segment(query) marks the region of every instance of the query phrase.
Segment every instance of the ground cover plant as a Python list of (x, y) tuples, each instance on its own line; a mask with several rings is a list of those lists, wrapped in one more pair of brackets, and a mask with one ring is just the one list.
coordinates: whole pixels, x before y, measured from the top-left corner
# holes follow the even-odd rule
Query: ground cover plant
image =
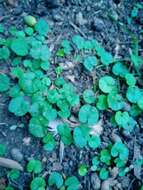
[[(115, 57), (108, 51), (95, 39), (85, 39), (81, 34), (76, 34), (70, 38), (59, 41), (58, 48), (54, 52), (48, 38), (52, 32), (47, 21), (43, 19), (37, 19), (30, 15), (23, 18), (24, 27), (21, 30), (13, 26), (9, 28), (5, 36), (5, 27), (1, 25), (0, 30), (1, 35), (0, 42), (0, 61), (8, 65), (8, 72), (0, 72), (0, 94), (4, 95), (8, 97), (8, 104), (7, 108), (13, 117), (18, 117), (25, 120), (25, 129), (42, 145), (42, 149), (48, 153), (54, 152), (60, 144), (63, 148), (60, 148), (60, 160), (62, 163), (64, 151), (64, 147), (75, 147), (79, 150), (88, 150), (93, 153), (88, 163), (79, 163), (73, 175), (67, 175), (59, 170), (43, 172), (45, 168), (44, 162), (38, 158), (31, 158), (25, 162), (23, 171), (15, 165), (6, 172), (7, 180), (5, 184), (0, 185), (0, 189), (13, 190), (17, 189), (16, 183), (24, 171), (28, 174), (29, 180), (26, 188), (33, 190), (59, 189), (60, 190), (78, 190), (82, 189), (82, 179), (91, 173), (95, 173), (106, 186), (109, 190), (117, 177), (124, 177), (128, 175), (138, 168), (141, 170), (143, 163), (142, 155), (132, 160), (129, 158), (132, 154), (125, 139), (120, 134), (125, 135), (128, 139), (128, 134), (133, 134), (135, 130), (139, 130), (141, 127), (139, 123), (139, 118), (143, 113), (143, 88), (139, 81), (143, 79), (140, 72), (142, 67), (143, 61), (138, 52), (132, 46), (130, 56), (127, 60)], [(54, 59), (63, 60), (71, 60), (82, 68), (85, 73), (91, 76), (92, 84), (92, 88), (86, 88), (79, 93), (74, 83), (64, 78), (63, 72), (64, 68), (57, 64), (53, 70)], [(112, 132), (109, 143), (104, 143), (104, 131), (108, 123), (111, 124)], [(4, 144), (0, 144), (0, 158), (5, 159), (7, 148)], [(143, 7), (137, 4), (132, 11), (132, 19), (136, 16), (136, 12)], [(142, 189), (142, 180), (140, 180), (138, 189)], [(53, 77), (49, 74), (52, 69)], [(105, 72), (98, 75), (101, 70)], [(22, 186), (18, 189), (25, 189)], [(105, 190), (104, 186), (101, 190)]]

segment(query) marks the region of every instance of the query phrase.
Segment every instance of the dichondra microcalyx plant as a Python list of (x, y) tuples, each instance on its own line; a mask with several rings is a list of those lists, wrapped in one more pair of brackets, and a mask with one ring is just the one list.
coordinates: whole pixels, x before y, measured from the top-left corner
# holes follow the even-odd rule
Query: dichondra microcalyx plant
[[(49, 123), (58, 120), (62, 121), (54, 129), (55, 133), (66, 147), (73, 144), (78, 148), (84, 148), (88, 147), (92, 150), (96, 150), (99, 154), (92, 159), (92, 171), (96, 171), (102, 180), (106, 180), (109, 175), (108, 166), (114, 164), (119, 168), (124, 169), (129, 156), (129, 152), (126, 144), (122, 142), (109, 143), (111, 144), (102, 150), (102, 136), (99, 134), (91, 134), (91, 128), (96, 126), (100, 118), (106, 117), (106, 113), (110, 114), (109, 122), (110, 122), (111, 116), (114, 121), (114, 125), (119, 131), (132, 132), (138, 123), (135, 115), (143, 113), (143, 90), (138, 83), (136, 77), (136, 71), (133, 66), (132, 69), (124, 62), (114, 60), (113, 56), (100, 45), (95, 39), (91, 40), (85, 39), (79, 35), (72, 36), (71, 40), (67, 39), (63, 39), (60, 47), (54, 55), (61, 58), (71, 56), (78, 53), (81, 58), (79, 62), (84, 71), (93, 74), (101, 65), (105, 69), (109, 66), (109, 73), (98, 77), (95, 82), (96, 84), (96, 89), (84, 89), (82, 94), (79, 95), (77, 90), (73, 84), (62, 77), (62, 68), (55, 68), (56, 78), (52, 78), (49, 71), (53, 60), (53, 54), (48, 46), (48, 33), (51, 32), (48, 24), (45, 20), (41, 19), (37, 21), (32, 16), (28, 16), (24, 19), (27, 25), (23, 32), (13, 28), (9, 29), (10, 38), (0, 39), (0, 60), (5, 62), (10, 59), (11, 64), (9, 74), (0, 72), (0, 93), (7, 93), (10, 97), (10, 101), (7, 109), (16, 116), (21, 117), (27, 115), (29, 116), (28, 125), (28, 129), (31, 134), (41, 140), (44, 150), (49, 151), (53, 151), (57, 144), (55, 137), (49, 129)], [(48, 186), (53, 186), (58, 189), (63, 188), (67, 188), (67, 190), (78, 190), (79, 182), (75, 176), (70, 176), (64, 181), (63, 177), (59, 172), (54, 172), (49, 175), (48, 182)], [(32, 190), (45, 190), (47, 182), (44, 178), (38, 176), (42, 171), (42, 164), (39, 160), (33, 159), (27, 163), (27, 171), (37, 176), (31, 182), (30, 186)], [(83, 164), (78, 167), (78, 174), (81, 176), (87, 175), (89, 167)], [(70, 118), (74, 115), (78, 124), (73, 127), (70, 126)], [(2, 153), (4, 152), (3, 146), (1, 146)], [(129, 109), (126, 108), (129, 104)], [(122, 88), (125, 89), (123, 93)], [(74, 111), (76, 108), (76, 114)], [(105, 124), (103, 128), (107, 126)], [(102, 162), (102, 168), (100, 164)]]

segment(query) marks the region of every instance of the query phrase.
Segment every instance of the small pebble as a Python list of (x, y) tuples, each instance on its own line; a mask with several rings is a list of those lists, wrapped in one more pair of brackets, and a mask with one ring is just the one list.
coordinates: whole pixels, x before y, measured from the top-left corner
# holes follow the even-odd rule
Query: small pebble
[(97, 18), (95, 18), (94, 21), (93, 21), (91, 26), (93, 30), (98, 31), (96, 32), (100, 32), (104, 30), (104, 23), (101, 19)]
[(99, 190), (101, 186), (101, 181), (96, 173), (94, 173), (91, 175), (91, 179), (92, 189), (95, 190)]
[(77, 25), (83, 25), (87, 23), (87, 22), (83, 17), (82, 13), (80, 11), (76, 16), (76, 21)]
[(17, 148), (13, 148), (11, 151), (11, 155), (13, 159), (19, 162), (21, 162), (23, 159), (23, 155), (19, 149)]

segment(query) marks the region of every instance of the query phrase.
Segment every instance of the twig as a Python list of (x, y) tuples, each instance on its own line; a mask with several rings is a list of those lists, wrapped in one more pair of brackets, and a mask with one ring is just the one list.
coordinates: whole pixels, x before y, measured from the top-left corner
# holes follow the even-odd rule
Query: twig
[(77, 31), (85, 38), (87, 38), (85, 34), (81, 31), (79, 27), (77, 27), (74, 23), (70, 21), (69, 24)]
[(132, 185), (136, 179), (134, 178), (131, 182), (127, 190), (130, 190), (132, 186)]

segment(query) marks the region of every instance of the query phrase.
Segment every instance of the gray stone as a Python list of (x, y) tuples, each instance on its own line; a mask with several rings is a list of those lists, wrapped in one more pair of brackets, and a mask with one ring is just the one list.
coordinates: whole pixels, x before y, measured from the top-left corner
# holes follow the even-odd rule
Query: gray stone
[(101, 186), (101, 181), (96, 173), (94, 173), (91, 175), (91, 179), (92, 189), (95, 190), (99, 190)]
[(79, 25), (83, 25), (87, 23), (87, 22), (83, 17), (82, 13), (80, 11), (76, 16), (76, 24)]
[(11, 151), (11, 155), (13, 159), (19, 162), (23, 160), (23, 155), (19, 149), (17, 148), (13, 148)]
[(100, 32), (104, 30), (104, 23), (101, 19), (97, 18), (94, 18), (94, 19), (91, 26), (93, 30), (98, 31), (96, 32)]

